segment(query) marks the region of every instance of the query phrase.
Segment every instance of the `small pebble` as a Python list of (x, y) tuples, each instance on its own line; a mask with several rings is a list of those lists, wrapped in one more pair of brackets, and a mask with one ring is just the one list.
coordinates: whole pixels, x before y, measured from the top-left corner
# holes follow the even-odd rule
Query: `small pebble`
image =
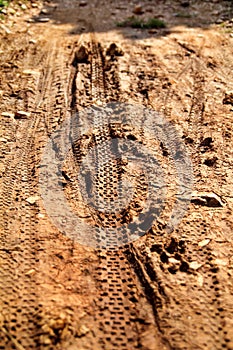
[(46, 9), (42, 9), (41, 12), (43, 14), (48, 14), (50, 12)]
[(87, 6), (87, 2), (85, 1), (80, 1), (79, 6), (82, 7)]
[(124, 55), (123, 50), (119, 47), (118, 46), (116, 43), (111, 43), (107, 50), (106, 51), (106, 55), (111, 56), (122, 56)]
[(30, 196), (32, 197), (28, 197), (26, 200), (28, 203), (33, 204), (41, 198), (38, 196)]
[(29, 118), (31, 114), (30, 112), (22, 111), (17, 111), (15, 114), (15, 119), (25, 119)]
[(78, 328), (77, 333), (78, 337), (81, 337), (88, 333), (88, 332), (91, 330), (84, 325), (82, 325)]
[(201, 264), (196, 261), (193, 261), (189, 263), (189, 267), (194, 270), (200, 269), (199, 268), (203, 265)]
[(81, 45), (77, 51), (75, 53), (75, 62), (73, 63), (87, 63), (88, 61), (88, 49), (83, 45)]
[(191, 202), (197, 205), (201, 205), (211, 207), (223, 207), (224, 205), (224, 204), (220, 197), (214, 193), (210, 192), (211, 193), (203, 192), (193, 192)]
[(189, 7), (190, 5), (189, 1), (183, 1), (183, 3), (182, 1), (180, 5), (185, 8)]
[(137, 7), (136, 5), (133, 11), (134, 14), (140, 15), (144, 13), (144, 12), (141, 5), (137, 5)]
[(211, 239), (205, 239), (201, 241), (198, 243), (199, 248), (200, 247), (203, 247), (209, 244), (210, 240)]
[(228, 104), (233, 105), (233, 91), (227, 91), (226, 93), (225, 91), (225, 96), (223, 100), (223, 104)]
[(31, 275), (32, 275), (36, 273), (36, 270), (34, 269), (32, 269), (28, 271), (24, 274), (28, 276)]
[(148, 30), (149, 35), (150, 34), (154, 34), (158, 33), (158, 30), (156, 29), (152, 29)]
[(50, 21), (50, 18), (46, 17), (40, 17), (42, 18), (37, 18), (36, 21), (39, 22), (45, 23)]

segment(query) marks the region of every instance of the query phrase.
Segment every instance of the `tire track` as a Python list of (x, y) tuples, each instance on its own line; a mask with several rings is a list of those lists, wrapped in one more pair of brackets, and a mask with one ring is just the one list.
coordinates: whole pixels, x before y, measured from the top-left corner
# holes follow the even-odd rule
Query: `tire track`
[[(40, 301), (37, 278), (38, 258), (38, 216), (39, 208), (36, 202), (29, 200), (38, 194), (36, 169), (39, 159), (38, 145), (46, 134), (51, 132), (52, 128), (64, 118), (60, 114), (59, 101), (63, 100), (62, 111), (66, 111), (66, 97), (67, 86), (63, 83), (67, 80), (62, 63), (54, 48), (46, 63), (41, 71), (40, 78), (34, 81), (35, 85), (32, 87), (32, 91), (39, 91), (36, 96), (32, 95), (26, 103), (27, 111), (31, 113), (29, 120), (18, 121), (17, 126), (16, 140), (6, 161), (1, 191), (2, 196), (0, 221), (2, 228), (0, 256), (1, 254), (0, 283), (5, 286), (0, 291), (1, 309), (1, 333), (0, 349), (36, 349), (40, 347), (42, 305)], [(44, 102), (50, 90), (55, 91), (49, 105)], [(58, 104), (59, 113), (54, 117), (52, 111), (57, 110), (54, 102)], [(48, 118), (43, 110), (47, 106), (50, 113)], [(31, 65), (26, 58), (25, 66)], [(53, 68), (56, 61), (58, 65)], [(23, 79), (22, 84), (26, 83)]]
[[(99, 264), (95, 274), (98, 296), (95, 302), (95, 322), (96, 326), (95, 335), (96, 341), (101, 349), (121, 349), (147, 348), (144, 344), (150, 331), (151, 343), (147, 349), (153, 349), (162, 344), (167, 348), (162, 338), (156, 330), (155, 322), (152, 309), (146, 298), (144, 291), (127, 258), (126, 248), (116, 248), (119, 244), (119, 238), (109, 230), (107, 241), (97, 229), (96, 238), (100, 248), (97, 252), (99, 259)], [(110, 93), (106, 91), (106, 87), (110, 88), (109, 82), (112, 81), (111, 90), (119, 88), (117, 58), (113, 68), (116, 72), (110, 72), (114, 79), (107, 79), (105, 68), (106, 59), (101, 44), (97, 42), (93, 34), (89, 46), (91, 61), (84, 63), (77, 63), (73, 76), (71, 106), (73, 113), (85, 104), (83, 97), (83, 87), (85, 78), (90, 77), (90, 92), (93, 103), (99, 105), (104, 104), (107, 100)], [(106, 227), (113, 227), (119, 218), (115, 215), (100, 218), (86, 207), (86, 210), (80, 203), (81, 195), (79, 187), (75, 182), (74, 170), (79, 167), (89, 148), (100, 144), (111, 137), (111, 129), (117, 126), (105, 126), (106, 122), (102, 116), (98, 115), (94, 122), (94, 127), (99, 131), (94, 131), (94, 135), (90, 136), (86, 135), (83, 142), (79, 140), (82, 131), (78, 125), (72, 124), (73, 140), (77, 140), (73, 146), (73, 152), (65, 167), (65, 177), (68, 184), (66, 188), (68, 198), (73, 198), (73, 206), (80, 214), (80, 210), (87, 211), (82, 217), (88, 218), (92, 217), (92, 224), (104, 225), (102, 220), (106, 220)], [(109, 164), (105, 171), (101, 169), (102, 160), (111, 151), (105, 146), (94, 152), (96, 167), (96, 174), (92, 190), (107, 202), (110, 198), (106, 189), (111, 188), (120, 171), (119, 164)], [(114, 247), (112, 248), (103, 247), (102, 239)], [(125, 243), (128, 239), (127, 231), (125, 232)], [(87, 121), (81, 120), (80, 125), (87, 123)], [(83, 105), (78, 105), (81, 100)], [(140, 307), (143, 303), (144, 310)], [(98, 195), (96, 201), (98, 207)], [(122, 243), (124, 245), (124, 234)]]

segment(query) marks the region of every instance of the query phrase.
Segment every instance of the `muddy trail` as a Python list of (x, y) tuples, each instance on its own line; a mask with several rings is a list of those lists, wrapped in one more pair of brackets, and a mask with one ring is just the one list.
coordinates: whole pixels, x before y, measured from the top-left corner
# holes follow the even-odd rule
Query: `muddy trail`
[[(228, 1), (142, 1), (140, 7), (137, 2), (85, 1), (32, 2), (23, 10), (16, 4), (11, 4), (13, 10), (1, 21), (0, 62), (1, 69), (0, 88), (0, 158), (0, 186), (1, 192), (0, 215), (1, 230), (0, 245), (0, 350), (52, 349), (63, 350), (119, 349), (170, 350), (201, 350), (233, 349), (233, 295), (232, 172), (233, 52), (232, 3)], [(156, 196), (152, 192), (153, 214), (147, 217), (143, 213), (150, 194), (148, 177), (142, 172), (129, 167), (126, 157), (118, 156), (112, 160), (108, 140), (118, 140), (117, 149), (121, 148), (121, 140), (128, 140), (128, 144), (138, 143), (142, 154), (146, 146), (154, 157), (143, 157), (144, 166), (150, 169), (150, 161), (155, 158), (162, 168), (163, 184), (156, 183)], [(61, 168), (47, 175), (46, 150), (50, 138), (58, 160), (62, 155), (56, 150), (66, 145), (59, 133), (53, 134), (68, 121), (72, 143)], [(161, 28), (135, 28), (121, 24), (132, 15), (138, 16), (143, 22), (152, 17), (162, 18), (166, 26)], [(79, 218), (80, 225), (74, 225), (64, 210), (59, 192), (63, 193), (71, 211)], [(82, 190), (77, 173), (88, 156), (90, 160), (84, 167), (86, 190)], [(53, 182), (40, 183), (42, 173), (56, 179), (60, 187), (53, 189)], [(189, 158), (192, 164), (193, 184), (185, 172)], [(180, 216), (177, 225), (167, 228), (171, 215)], [(123, 179), (128, 181), (129, 190), (117, 185)], [(160, 130), (167, 135), (155, 141), (155, 131), (160, 135)], [(183, 180), (184, 185), (177, 201), (176, 195)], [(161, 126), (159, 115), (170, 124)], [(192, 195), (185, 205), (188, 189)], [(167, 192), (160, 198), (164, 186)], [(143, 225), (146, 217), (150, 225)], [(99, 209), (104, 202), (105, 211)], [(179, 146), (175, 141), (179, 134)]]

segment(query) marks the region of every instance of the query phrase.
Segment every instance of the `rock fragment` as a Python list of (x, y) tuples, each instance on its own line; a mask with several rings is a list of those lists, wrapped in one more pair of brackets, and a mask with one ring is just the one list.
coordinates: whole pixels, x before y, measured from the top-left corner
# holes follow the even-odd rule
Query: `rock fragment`
[(49, 14), (49, 10), (45, 8), (41, 10), (41, 14)]
[(133, 11), (134, 14), (140, 15), (144, 13), (143, 9), (141, 5), (136, 5)]
[(223, 100), (223, 104), (228, 104), (233, 105), (233, 91), (227, 91), (229, 92), (225, 92), (225, 96)]
[(77, 333), (78, 337), (81, 337), (88, 333), (88, 332), (91, 330), (84, 325), (82, 325), (78, 328)]
[(180, 264), (180, 261), (172, 257), (169, 257), (168, 260), (169, 263), (172, 264)]
[(211, 157), (204, 160), (204, 164), (210, 167), (214, 167), (212, 166), (216, 165), (216, 163), (218, 159), (215, 155), (214, 157)]
[(209, 192), (193, 192), (191, 202), (197, 205), (201, 205), (211, 207), (223, 207), (224, 205), (224, 204), (220, 197), (216, 194), (212, 192), (208, 193)]
[(31, 196), (27, 198), (26, 201), (31, 204), (33, 204), (41, 198), (38, 196)]
[(81, 0), (79, 4), (80, 7), (84, 7), (87, 6), (87, 1)]
[(193, 261), (189, 263), (189, 267), (194, 270), (197, 270), (203, 265), (201, 264), (196, 261)]
[(33, 275), (37, 272), (36, 271), (35, 269), (31, 269), (25, 273), (25, 275), (30, 276), (31, 275)]
[(180, 5), (185, 8), (189, 7), (190, 5), (189, 1), (182, 1)]
[(213, 142), (213, 140), (211, 136), (212, 135), (205, 135), (202, 140), (200, 144), (200, 146), (209, 147), (211, 147)]
[(88, 59), (89, 55), (87, 47), (83, 45), (82, 45), (76, 50), (75, 54), (75, 58), (73, 64), (74, 65), (76, 65), (78, 63), (88, 63)]
[(124, 54), (122, 49), (119, 47), (118, 46), (116, 43), (111, 43), (109, 47), (108, 47), (106, 51), (106, 55), (111, 56), (123, 56), (123, 54)]
[(34, 20), (37, 22), (45, 23), (50, 21), (50, 18), (46, 17), (39, 17)]
[(200, 247), (203, 247), (209, 244), (210, 240), (211, 239), (205, 239), (201, 241), (198, 243), (199, 248)]
[(30, 112), (22, 111), (17, 111), (15, 114), (15, 119), (27, 119), (29, 118), (31, 114)]

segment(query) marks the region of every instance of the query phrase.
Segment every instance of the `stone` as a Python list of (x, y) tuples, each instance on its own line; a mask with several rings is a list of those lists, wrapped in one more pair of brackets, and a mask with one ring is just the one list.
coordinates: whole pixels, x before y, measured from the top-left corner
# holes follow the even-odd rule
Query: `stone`
[(40, 197), (38, 196), (31, 196), (27, 198), (26, 201), (31, 204), (36, 204), (34, 203), (40, 199)]
[(38, 22), (45, 23), (50, 21), (50, 18), (46, 17), (40, 17), (35, 20)]
[(213, 140), (211, 136), (212, 135), (205, 135), (203, 138), (203, 139), (200, 144), (200, 146), (209, 147), (211, 147), (213, 142)]
[(75, 53), (75, 59), (73, 63), (74, 65), (78, 63), (88, 63), (88, 56), (89, 58), (88, 49), (83, 45), (81, 45), (77, 50)]
[(183, 3), (182, 1), (180, 5), (185, 8), (189, 7), (190, 5), (189, 1), (183, 1)]
[(84, 1), (80, 1), (79, 6), (82, 7), (87, 6), (87, 2), (83, 0)]
[(27, 119), (29, 118), (31, 114), (30, 112), (22, 111), (17, 111), (15, 114), (15, 119)]
[(227, 91), (226, 93), (225, 91), (225, 96), (223, 100), (223, 104), (228, 104), (233, 105), (233, 91)]
[(140, 15), (144, 13), (144, 12), (141, 5), (136, 5), (133, 11), (134, 14)]
[(111, 56), (123, 56), (123, 54), (124, 54), (122, 49), (119, 47), (118, 46), (116, 43), (111, 43), (109, 47), (108, 47), (106, 51), (106, 55)]
[(148, 32), (150, 34), (154, 34), (158, 33), (158, 30), (154, 28), (153, 29), (149, 29)]
[(211, 239), (205, 239), (201, 241), (198, 243), (199, 248), (200, 247), (203, 247), (209, 244), (210, 240)]
[(214, 166), (216, 163), (218, 159), (215, 155), (214, 157), (205, 159), (204, 162), (204, 164), (210, 167)]
[(194, 270), (197, 270), (203, 265), (201, 264), (196, 261), (193, 261), (189, 263), (189, 267)]
[(169, 256), (168, 261), (170, 264), (180, 264), (180, 261), (174, 258), (170, 257)]
[(45, 8), (41, 10), (41, 14), (48, 14), (49, 13), (48, 9), (45, 9)]
[(212, 192), (208, 193), (209, 192), (193, 192), (191, 202), (197, 205), (201, 205), (211, 207), (223, 207), (224, 205), (224, 204), (220, 197), (216, 194)]
[(91, 330), (84, 325), (82, 325), (78, 328), (77, 333), (78, 337), (81, 337), (88, 333), (88, 332)]
[(29, 276), (30, 275), (32, 275), (36, 273), (36, 270), (35, 269), (31, 269), (24, 274)]

